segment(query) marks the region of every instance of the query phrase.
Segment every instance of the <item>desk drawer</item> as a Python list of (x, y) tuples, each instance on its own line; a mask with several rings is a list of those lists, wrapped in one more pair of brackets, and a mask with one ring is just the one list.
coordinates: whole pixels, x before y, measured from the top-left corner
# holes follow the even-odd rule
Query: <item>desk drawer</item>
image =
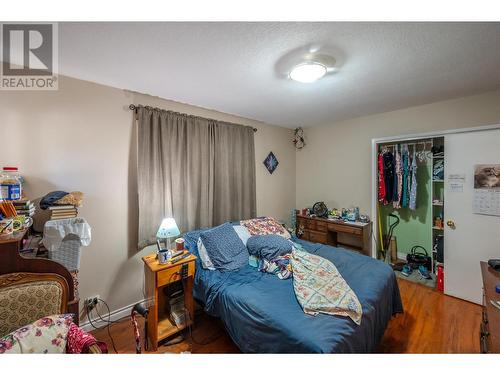
[(305, 228), (313, 230), (317, 229), (316, 228), (316, 224), (315, 220), (310, 220), (310, 219), (305, 221)]
[[(157, 272), (157, 287), (181, 280), (181, 276), (180, 276), (182, 264), (187, 263), (185, 262), (176, 266)], [(191, 261), (186, 264), (188, 264), (188, 277), (194, 276), (195, 262)]]
[(347, 233), (351, 234), (360, 235), (362, 234), (362, 228), (353, 227), (353, 226), (330, 223), (328, 225), (328, 230), (334, 231), (337, 232)]
[(326, 244), (327, 240), (327, 234), (326, 232), (308, 231), (309, 232), (309, 236), (308, 240), (312, 242), (322, 243)]
[(316, 224), (316, 230), (320, 232), (326, 232), (327, 230), (327, 223), (322, 221), (317, 221)]

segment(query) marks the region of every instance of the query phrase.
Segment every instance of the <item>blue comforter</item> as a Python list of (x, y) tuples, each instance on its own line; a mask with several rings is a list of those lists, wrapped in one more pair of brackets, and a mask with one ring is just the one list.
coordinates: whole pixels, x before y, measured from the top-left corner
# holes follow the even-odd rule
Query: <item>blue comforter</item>
[[(281, 280), (274, 275), (259, 272), (254, 268), (247, 266), (237, 271), (230, 272), (204, 270), (198, 257), (194, 286), (194, 297), (202, 303), (206, 312), (221, 319), (232, 339), (242, 352), (251, 353), (367, 353), (375, 350), (384, 333), (386, 326), (393, 315), (403, 311), (398, 285), (393, 270), (387, 265), (369, 257), (335, 247), (294, 239), (310, 252), (328, 259), (334, 263), (346, 281), (356, 294), (362, 305), (363, 311), (361, 325), (357, 326), (349, 317), (325, 315), (311, 316), (303, 312), (295, 296), (292, 279)], [(199, 231), (193, 231), (184, 236), (187, 248), (198, 256), (196, 243), (199, 236)]]

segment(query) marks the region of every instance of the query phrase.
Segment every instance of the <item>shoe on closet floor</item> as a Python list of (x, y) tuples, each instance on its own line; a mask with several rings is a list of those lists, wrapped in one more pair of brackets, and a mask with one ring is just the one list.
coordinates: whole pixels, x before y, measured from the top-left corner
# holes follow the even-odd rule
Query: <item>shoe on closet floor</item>
[(430, 274), (430, 273), (425, 266), (419, 266), (418, 271), (422, 278), (429, 279), (431, 279), (432, 278)]
[(412, 268), (408, 265), (404, 265), (402, 270), (401, 273), (403, 276), (408, 277), (410, 276), (412, 272)]

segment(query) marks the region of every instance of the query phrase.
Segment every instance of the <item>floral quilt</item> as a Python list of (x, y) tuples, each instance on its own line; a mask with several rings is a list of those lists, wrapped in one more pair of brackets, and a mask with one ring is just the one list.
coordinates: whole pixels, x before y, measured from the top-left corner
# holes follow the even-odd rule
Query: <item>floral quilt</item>
[(279, 235), (287, 239), (291, 238), (290, 234), (277, 220), (271, 217), (265, 217), (261, 218), (258, 218), (240, 221), (240, 224), (248, 229), (249, 232), (252, 236), (257, 235), (263, 235), (274, 234)]
[(339, 272), (333, 263), (322, 257), (314, 255), (302, 250), (294, 249), (292, 252), (291, 261), (293, 272), (293, 280), (294, 290), (299, 303), (306, 314), (316, 315), (320, 313), (335, 315), (347, 316), (353, 320), (357, 325), (360, 325), (362, 316), (362, 307), (356, 295), (349, 286)]

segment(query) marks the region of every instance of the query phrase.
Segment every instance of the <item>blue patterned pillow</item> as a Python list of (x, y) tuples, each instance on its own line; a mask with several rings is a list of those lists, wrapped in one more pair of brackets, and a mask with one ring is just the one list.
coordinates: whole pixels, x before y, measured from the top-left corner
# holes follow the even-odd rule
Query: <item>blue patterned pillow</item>
[(292, 242), (286, 239), (279, 235), (273, 234), (268, 235), (257, 235), (253, 236), (248, 239), (247, 244), (248, 252), (252, 255), (269, 260), (273, 259), (279, 256), (291, 253), (292, 249)]
[(214, 267), (222, 271), (234, 271), (247, 265), (249, 255), (247, 249), (233, 228), (233, 225), (229, 223), (225, 223), (221, 225), (205, 231), (201, 232), (200, 237), (211, 260)]

